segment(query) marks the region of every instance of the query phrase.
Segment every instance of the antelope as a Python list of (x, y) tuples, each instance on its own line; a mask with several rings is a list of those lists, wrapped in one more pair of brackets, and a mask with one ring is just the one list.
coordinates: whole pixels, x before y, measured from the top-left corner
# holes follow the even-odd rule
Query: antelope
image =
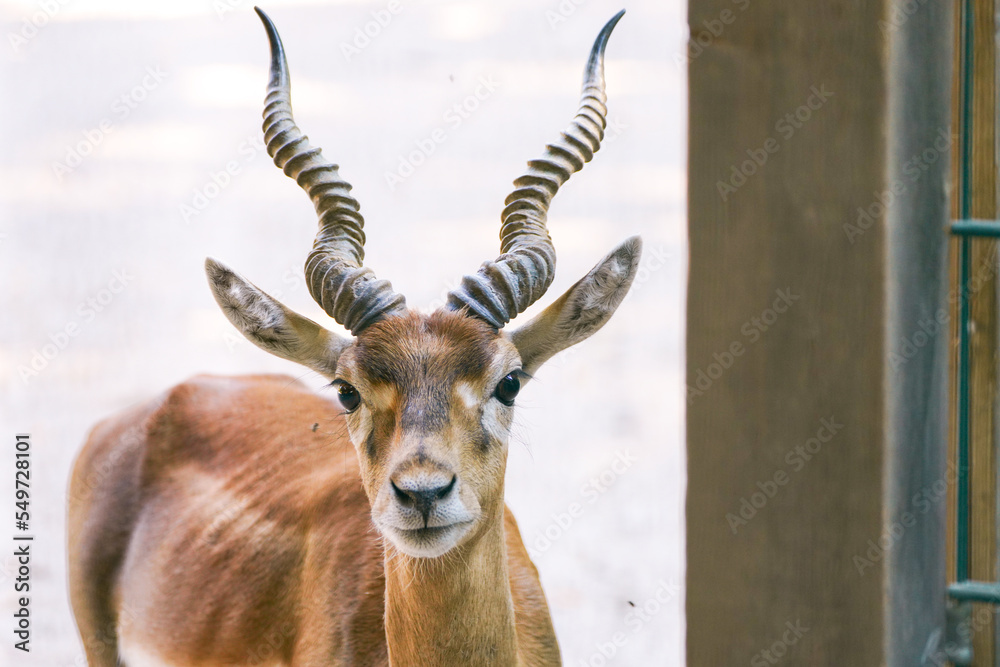
[(273, 162), (307, 192), (319, 218), (319, 230), (304, 268), (311, 297), (352, 336), (341, 336), (292, 311), (219, 261), (205, 259), (210, 290), (227, 318), (247, 339), (274, 355), (303, 365), (328, 379), (335, 396), (323, 397), (287, 375), (196, 376), (152, 400), (96, 424), (74, 465), (69, 492), (68, 547), (71, 604), (90, 666), (350, 665), (420, 667), (560, 665), (559, 648), (541, 584), (504, 499), (504, 476), (516, 395), (543, 363), (558, 352), (587, 338), (609, 321), (633, 282), (642, 249), (639, 236), (625, 240), (540, 314), (511, 332), (504, 325), (542, 296), (553, 280), (556, 254), (546, 226), (548, 206), (561, 185), (598, 151), (606, 123), (603, 52), (622, 11), (601, 29), (587, 61), (579, 110), (567, 129), (515, 182), (501, 215), (501, 255), (462, 280), (441, 309), (427, 315), (407, 308), (404, 297), (364, 266), (364, 221), (349, 185), (297, 127), (292, 114), (288, 68), (280, 36), (266, 13), (257, 9), (269, 39), (271, 60), (262, 131)]

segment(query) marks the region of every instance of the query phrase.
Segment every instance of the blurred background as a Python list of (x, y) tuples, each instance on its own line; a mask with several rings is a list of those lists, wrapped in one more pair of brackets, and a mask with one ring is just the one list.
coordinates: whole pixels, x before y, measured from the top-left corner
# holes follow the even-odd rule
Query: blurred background
[[(560, 258), (554, 285), (521, 321), (551, 302), (624, 237), (641, 233), (646, 249), (634, 289), (610, 323), (593, 338), (549, 361), (521, 396), (507, 477), (507, 496), (543, 580), (566, 665), (684, 665), (684, 578), (683, 323), (685, 283), (686, 9), (682, 1), (565, 0), (489, 2), (316, 2), (272, 0), (263, 6), (278, 26), (288, 54), (297, 122), (353, 186), (367, 222), (367, 263), (418, 308), (436, 308), (459, 279), (499, 253), (499, 215), (512, 181), (568, 123), (576, 109), (584, 60), (600, 27), (623, 6), (628, 9), (607, 50), (608, 136), (598, 156), (564, 186), (551, 207), (549, 227)], [(70, 466), (90, 427), (102, 417), (152, 396), (196, 373), (288, 372), (323, 393), (323, 378), (258, 350), (239, 336), (218, 310), (207, 287), (202, 265), (208, 255), (228, 264), (297, 311), (340, 332), (307, 294), (301, 271), (317, 225), (308, 197), (270, 162), (259, 130), (268, 66), (267, 39), (250, 1), (4, 0), (0, 5), (3, 146), (0, 197), (0, 268), (6, 316), (0, 326), (3, 440), (28, 431), (33, 438), (32, 531), (36, 536), (32, 575), (33, 649), (29, 656), (0, 641), (0, 664), (62, 667), (85, 664), (66, 592), (65, 499)], [(0, 547), (0, 610), (14, 609), (13, 559)], [(13, 448), (0, 447), (0, 498), (13, 498)], [(578, 517), (567, 516), (572, 503), (583, 505)], [(6, 517), (0, 544), (10, 544)]]

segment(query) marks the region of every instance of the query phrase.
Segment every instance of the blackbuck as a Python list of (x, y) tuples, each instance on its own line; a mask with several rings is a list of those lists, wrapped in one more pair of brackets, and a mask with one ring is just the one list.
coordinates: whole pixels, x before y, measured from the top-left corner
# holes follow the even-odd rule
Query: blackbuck
[(73, 469), (69, 508), (69, 568), (72, 606), (90, 666), (379, 665), (422, 667), (560, 665), (559, 649), (540, 582), (503, 495), (508, 442), (517, 393), (548, 358), (594, 333), (608, 321), (632, 284), (641, 252), (640, 238), (628, 238), (545, 310), (512, 332), (504, 325), (542, 296), (553, 279), (556, 254), (546, 226), (547, 210), (558, 188), (598, 150), (606, 124), (603, 51), (621, 12), (600, 31), (587, 61), (579, 110), (570, 125), (516, 181), (501, 216), (501, 255), (461, 281), (442, 309), (428, 315), (409, 310), (403, 297), (364, 266), (363, 220), (350, 186), (298, 128), (291, 113), (289, 73), (281, 40), (270, 19), (258, 9), (270, 42), (271, 60), (263, 127), (267, 148), (275, 163), (310, 195), (320, 227), (304, 269), (312, 297), (354, 337), (343, 337), (290, 310), (218, 261), (205, 260), (211, 290), (226, 316), (245, 337), (268, 352), (306, 366), (329, 379), (336, 399), (315, 394), (286, 376), (197, 377), (95, 426)]

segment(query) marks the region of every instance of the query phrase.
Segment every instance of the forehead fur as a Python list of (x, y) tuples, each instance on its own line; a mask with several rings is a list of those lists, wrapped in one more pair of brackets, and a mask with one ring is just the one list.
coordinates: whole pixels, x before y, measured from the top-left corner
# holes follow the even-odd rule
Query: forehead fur
[(497, 350), (498, 332), (482, 321), (454, 312), (438, 311), (427, 316), (412, 312), (404, 316), (387, 318), (373, 325), (358, 337), (355, 349), (355, 359), (358, 367), (371, 382), (406, 385), (421, 378), (451, 381), (477, 377), (490, 365)]

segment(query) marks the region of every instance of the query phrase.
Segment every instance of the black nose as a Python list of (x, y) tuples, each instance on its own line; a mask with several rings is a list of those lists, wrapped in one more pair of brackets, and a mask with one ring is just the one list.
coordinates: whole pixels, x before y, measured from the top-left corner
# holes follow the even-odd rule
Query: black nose
[(404, 483), (404, 488), (400, 488), (394, 480), (389, 480), (398, 501), (405, 507), (412, 507), (421, 513), (424, 521), (424, 527), (427, 527), (430, 511), (436, 502), (445, 498), (452, 492), (456, 484), (457, 476), (453, 475), (448, 483), (440, 486), (409, 486)]

